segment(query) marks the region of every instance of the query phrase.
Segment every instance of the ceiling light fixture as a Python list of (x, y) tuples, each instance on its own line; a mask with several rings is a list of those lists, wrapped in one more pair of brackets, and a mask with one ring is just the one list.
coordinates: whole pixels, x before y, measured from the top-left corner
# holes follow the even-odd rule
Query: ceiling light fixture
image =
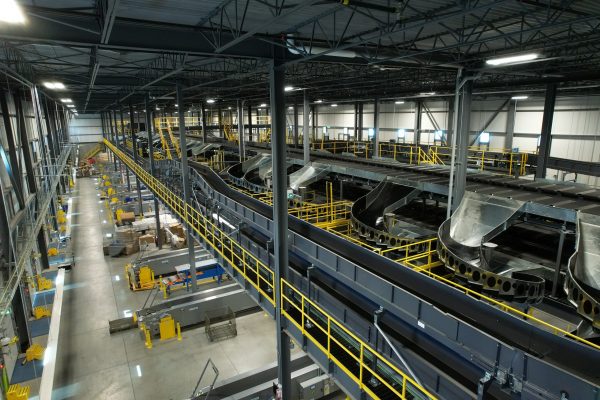
[(72, 99), (68, 98), (61, 98), (61, 101), (64, 103), (72, 103)]
[(286, 92), (293, 91), (295, 88), (291, 86), (286, 86), (285, 88), (284, 86), (284, 91)]
[(323, 102), (323, 100), (316, 100), (315, 103), (319, 104)]
[(331, 104), (331, 107), (336, 107), (339, 105), (337, 104), (333, 103), (335, 104)]
[(20, 7), (15, 0), (0, 0), (0, 4), (2, 11), (0, 14), (0, 21), (13, 24), (25, 24), (25, 18), (23, 13)]
[(292, 110), (295, 108), (293, 106), (289, 106), (288, 109), (288, 110)]
[(260, 107), (265, 107), (268, 105), (266, 103), (262, 103), (261, 105), (260, 103)]
[(436, 94), (436, 92), (423, 92), (419, 94), (422, 96), (432, 96)]
[(67, 104), (67, 107), (72, 108), (74, 108), (76, 106), (72, 104)]
[(395, 100), (395, 104), (404, 104), (404, 101), (400, 100), (396, 101)]
[(534, 53), (527, 54), (517, 55), (487, 60), (486, 64), (494, 66), (497, 66), (511, 64), (527, 62), (532, 61), (540, 57), (539, 55)]
[(209, 104), (211, 104), (215, 103), (216, 100), (214, 99), (208, 99), (205, 101)]
[(43, 82), (43, 84), (46, 88), (50, 89), (59, 90), (63, 90), (65, 89), (65, 85), (63, 83), (59, 82)]
[(510, 98), (513, 100), (524, 100), (528, 98), (528, 96), (524, 95), (517, 95), (519, 96), (514, 96)]

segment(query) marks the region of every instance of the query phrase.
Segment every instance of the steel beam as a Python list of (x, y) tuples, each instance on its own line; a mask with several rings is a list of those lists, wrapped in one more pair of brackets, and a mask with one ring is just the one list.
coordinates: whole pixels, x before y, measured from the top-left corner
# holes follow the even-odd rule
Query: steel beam
[(416, 100), (415, 103), (415, 114), (414, 119), (413, 138), (413, 142), (416, 146), (420, 144), (420, 137), (422, 118), (422, 101), (420, 100)]
[(9, 165), (5, 165), (10, 178), (12, 178), (14, 189), (16, 195), (21, 209), (23, 209), (25, 205), (23, 191), (22, 176), (20, 171), (19, 158), (17, 154), (17, 149), (7, 102), (7, 96), (11, 94), (8, 92), (4, 92), (0, 97), (0, 107), (3, 117), (6, 137), (8, 146), (9, 160), (10, 160)]
[(515, 126), (516, 108), (516, 101), (510, 101), (509, 104), (507, 113), (506, 130), (505, 142), (504, 146), (506, 149), (513, 150), (514, 130)]
[(293, 142), (294, 148), (297, 148), (299, 144), (299, 122), (298, 105), (296, 100), (294, 100), (293, 111)]
[(272, 112), (271, 123), (271, 136), (273, 183), (273, 212), (274, 232), (275, 282), (277, 345), (278, 355), (277, 359), (279, 368), (278, 375), (279, 382), (282, 387), (282, 399), (291, 399), (290, 341), (285, 331), (287, 319), (282, 315), (281, 292), (281, 279), (288, 279), (288, 215), (286, 154), (285, 105), (284, 86), (285, 68), (283, 64), (283, 49), (274, 46), (274, 58), (270, 67), (270, 108)]
[(206, 112), (205, 105), (203, 101), (201, 104), (202, 122), (201, 120), (202, 126), (202, 141), (205, 145), (207, 142), (207, 135)]
[(219, 133), (219, 137), (224, 138), (224, 133), (222, 119), (222, 111), (221, 106), (218, 106), (218, 117)]
[(308, 94), (305, 89), (303, 92), (303, 156), (304, 166), (311, 162), (310, 161), (310, 108)]
[(482, 128), (477, 131), (476, 135), (470, 143), (469, 146), (474, 146), (477, 141), (481, 135), (489, 126), (494, 120), (497, 116), (511, 100), (510, 96), (509, 98), (504, 101), (492, 114), (485, 122), (482, 127)]
[(555, 104), (556, 100), (556, 93), (557, 87), (556, 83), (551, 83), (547, 85), (542, 123), (540, 143), (538, 151), (538, 161), (535, 175), (536, 179), (542, 179), (546, 177), (546, 169), (551, 151), (552, 139), (552, 128)]
[(249, 133), (248, 141), (251, 142), (253, 141), (253, 134), (252, 115), (252, 110), (251, 103), (252, 102), (248, 101), (247, 111), (248, 117), (248, 125)]
[(241, 163), (245, 160), (245, 149), (244, 134), (243, 111), (243, 101), (239, 99), (237, 101), (237, 113), (238, 125), (239, 147), (239, 157)]
[[(152, 110), (149, 104), (149, 95), (147, 94), (145, 98), (145, 103), (146, 121), (148, 137), (148, 153), (150, 168), (150, 172), (152, 176), (156, 175), (154, 156), (153, 143), (152, 139), (153, 135), (152, 114)], [(160, 250), (162, 247), (162, 239), (160, 221), (159, 203), (158, 199), (156, 195), (154, 195), (154, 207), (156, 224), (157, 240), (157, 246)], [(126, 166), (127, 178), (128, 184), (129, 186), (129, 180), (128, 171)]]
[[(121, 106), (120, 111), (120, 118), (122, 133), (122, 143), (121, 145), (124, 150), (126, 146), (126, 138), (124, 121), (123, 114), (123, 109)], [(125, 164), (125, 171), (127, 186), (127, 190), (131, 192), (131, 186), (129, 169)], [(118, 146), (118, 142), (116, 145)]]
[[(138, 163), (138, 159), (139, 157), (137, 149), (137, 139), (134, 128), (134, 114), (133, 105), (130, 101), (129, 106), (129, 113), (131, 137), (132, 143), (133, 157), (136, 163)], [(140, 180), (136, 178), (136, 186), (140, 211), (143, 215), (143, 202), (141, 192), (141, 185)]]
[(373, 137), (374, 143), (374, 150), (373, 154), (374, 158), (379, 156), (379, 144), (380, 140), (379, 123), (379, 98), (374, 99), (374, 115), (373, 119), (374, 123), (374, 139)]
[[(185, 119), (185, 112), (178, 112), (179, 122), (179, 136), (181, 152), (181, 159), (184, 197), (185, 204), (191, 204), (191, 185), (189, 179), (189, 171), (187, 153)], [(188, 247), (190, 270), (192, 291), (197, 291), (197, 280), (195, 268), (194, 239), (190, 227), (186, 227), (186, 238)], [(177, 102), (181, 111), (185, 109), (184, 105), (183, 88), (179, 81), (176, 86)]]
[(358, 132), (357, 136), (359, 142), (363, 140), (363, 134), (364, 124), (363, 126), (364, 120), (364, 105), (361, 101), (358, 104), (359, 109), (358, 110)]

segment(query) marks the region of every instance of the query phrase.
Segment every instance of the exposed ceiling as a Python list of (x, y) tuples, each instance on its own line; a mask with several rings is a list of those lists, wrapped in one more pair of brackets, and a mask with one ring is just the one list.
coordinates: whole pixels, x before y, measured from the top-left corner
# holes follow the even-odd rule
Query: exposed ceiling
[[(332, 100), (406, 97), (425, 92), (452, 93), (458, 68), (462, 68), (478, 76), (475, 85), (477, 89), (512, 90), (539, 88), (551, 81), (573, 86), (594, 84), (600, 77), (600, 4), (595, 0), (456, 0), (372, 0), (368, 1), (330, 0), (21, 0), (28, 22), (24, 25), (0, 25), (0, 68), (37, 84), (47, 80), (62, 81), (67, 87), (64, 95), (72, 98), (80, 112), (89, 112), (142, 102), (147, 93), (159, 104), (173, 102), (175, 81), (180, 80), (185, 87), (185, 97), (195, 103), (212, 96), (225, 103), (241, 98), (262, 103), (268, 97), (268, 71), (275, 49), (283, 49), (287, 84), (308, 90), (312, 97)], [(497, 56), (534, 51), (542, 56), (538, 62), (489, 69), (484, 61)], [(291, 97), (301, 92), (290, 92)]]

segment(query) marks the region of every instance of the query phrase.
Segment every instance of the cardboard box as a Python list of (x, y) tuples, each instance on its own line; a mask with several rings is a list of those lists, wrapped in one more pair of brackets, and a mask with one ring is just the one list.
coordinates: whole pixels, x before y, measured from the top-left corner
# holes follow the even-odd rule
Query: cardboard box
[(147, 234), (139, 237), (138, 242), (140, 247), (142, 247), (144, 245), (151, 245), (155, 243), (155, 239), (154, 235), (148, 234)]
[(131, 223), (135, 221), (135, 214), (132, 212), (123, 212), (121, 215), (121, 222), (124, 223)]
[(180, 224), (176, 224), (171, 226), (170, 225), (169, 230), (175, 235), (176, 235), (181, 238), (185, 238), (186, 237), (185, 232), (182, 225)]
[(139, 244), (137, 243), (130, 243), (132, 244), (127, 244), (125, 247), (125, 249), (122, 254), (129, 255), (139, 252)]

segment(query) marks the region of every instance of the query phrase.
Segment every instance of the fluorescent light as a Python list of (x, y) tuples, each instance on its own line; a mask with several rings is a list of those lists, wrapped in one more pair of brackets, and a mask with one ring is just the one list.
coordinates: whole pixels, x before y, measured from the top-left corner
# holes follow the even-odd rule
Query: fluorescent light
[(72, 108), (74, 108), (76, 106), (72, 104), (67, 104), (67, 107)]
[(59, 82), (43, 82), (43, 84), (46, 88), (50, 89), (59, 90), (63, 90), (65, 89), (65, 85), (63, 83)]
[(209, 104), (211, 104), (215, 103), (215, 99), (208, 99), (205, 101)]
[(261, 105), (260, 103), (260, 107), (265, 107), (268, 105), (266, 103), (262, 103)]
[(23, 13), (20, 7), (15, 0), (0, 0), (0, 3), (2, 10), (0, 14), (0, 21), (8, 23), (17, 24), (25, 24), (25, 18)]
[(289, 106), (288, 109), (288, 110), (292, 110), (295, 108), (293, 106)]
[(294, 90), (295, 88), (291, 86), (286, 86), (284, 89), (285, 92), (288, 92)]
[(173, 105), (176, 107), (178, 107), (178, 104)]
[(505, 57), (487, 60), (486, 64), (495, 66), (526, 62), (531, 61), (537, 59), (540, 55), (533, 53), (525, 54)]
[(335, 104), (331, 104), (331, 107), (337, 107), (338, 105), (334, 103)]
[(316, 100), (315, 103), (321, 103), (324, 101), (322, 100)]
[(517, 95), (519, 96), (514, 96), (510, 98), (513, 100), (524, 100), (528, 98), (528, 96), (524, 95)]
[(396, 101), (395, 100), (395, 104), (404, 104), (404, 101), (400, 100)]
[(228, 110), (231, 110), (233, 108), (230, 106), (229, 105)]
[(61, 98), (61, 101), (64, 103), (72, 103), (72, 99), (68, 98)]
[(422, 96), (432, 96), (436, 94), (436, 92), (423, 92), (419, 94)]
[(405, 133), (406, 133), (404, 129), (398, 129), (397, 133), (397, 137), (400, 138), (405, 138)]

